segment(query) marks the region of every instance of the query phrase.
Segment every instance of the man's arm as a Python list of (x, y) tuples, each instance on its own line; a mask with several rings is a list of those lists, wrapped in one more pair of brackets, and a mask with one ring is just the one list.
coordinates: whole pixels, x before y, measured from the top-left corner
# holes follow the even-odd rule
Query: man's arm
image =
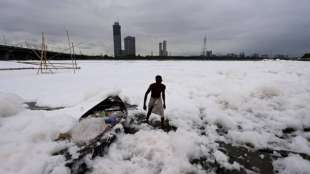
[(151, 90), (151, 88), (149, 87), (145, 94), (144, 99), (143, 109), (146, 110), (146, 103), (147, 97)]
[(165, 88), (162, 92), (163, 104), (164, 109), (166, 109), (165, 95)]

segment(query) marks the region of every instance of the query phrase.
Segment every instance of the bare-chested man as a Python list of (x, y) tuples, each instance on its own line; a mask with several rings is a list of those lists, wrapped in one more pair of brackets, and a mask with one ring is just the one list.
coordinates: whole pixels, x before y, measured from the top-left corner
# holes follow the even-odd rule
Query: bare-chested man
[(164, 122), (164, 109), (166, 108), (165, 101), (165, 91), (166, 87), (163, 83), (162, 85), (162, 77), (159, 75), (158, 74), (155, 78), (156, 82), (151, 84), (145, 94), (144, 101), (143, 109), (146, 110), (146, 102), (148, 94), (151, 92), (151, 97), (149, 101), (148, 108), (147, 117), (146, 119), (147, 123), (152, 112), (161, 116), (161, 125), (163, 128)]

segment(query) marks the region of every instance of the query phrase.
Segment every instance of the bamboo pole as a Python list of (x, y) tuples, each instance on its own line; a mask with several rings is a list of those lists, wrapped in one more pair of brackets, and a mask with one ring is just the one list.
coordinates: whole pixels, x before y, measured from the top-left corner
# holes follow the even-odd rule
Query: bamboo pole
[(72, 63), (74, 70), (74, 74), (75, 72), (76, 69), (77, 71), (77, 64), (75, 54), (74, 44), (72, 41)]
[[(44, 32), (42, 32), (42, 40), (41, 49), (41, 53), (40, 55), (36, 53), (37, 52), (33, 50), (34, 54), (40, 58), (40, 62), (39, 67), (37, 73), (43, 73), (49, 71), (51, 73), (53, 73), (52, 68), (49, 68), (49, 62), (47, 56), (47, 50), (48, 50), (46, 38)], [(55, 68), (55, 66), (51, 64), (54, 68)]]
[(71, 44), (68, 30), (66, 30), (67, 37), (68, 41), (69, 49), (69, 53), (72, 60), (72, 55)]
[(40, 62), (39, 68), (37, 72), (37, 73), (41, 73), (40, 72), (42, 73), (42, 66), (43, 60), (43, 56), (44, 42), (44, 34), (42, 31), (42, 40), (41, 47)]

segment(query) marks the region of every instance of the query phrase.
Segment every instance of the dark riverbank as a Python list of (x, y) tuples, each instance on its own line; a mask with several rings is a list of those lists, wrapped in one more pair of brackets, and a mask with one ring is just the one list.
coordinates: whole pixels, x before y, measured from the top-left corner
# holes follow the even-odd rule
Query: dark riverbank
[[(216, 60), (218, 61), (223, 60), (246, 61), (256, 61), (268, 59), (273, 60), (273, 59), (292, 60), (297, 60), (296, 58), (280, 57), (276, 58), (260, 57), (259, 55), (251, 56), (245, 56), (241, 57), (233, 54), (229, 55), (221, 56), (213, 55), (209, 57), (199, 56), (168, 56), (164, 57), (154, 56), (127, 56), (119, 57), (115, 58), (107, 55), (88, 55), (76, 54), (74, 59), (81, 60)], [(35, 53), (36, 51), (39, 55), (41, 50), (18, 47), (14, 46), (0, 45), (0, 60), (39, 60), (38, 55), (37, 57)], [(70, 54), (66, 53), (50, 51), (47, 51), (47, 56), (49, 60), (71, 60), (72, 58)]]

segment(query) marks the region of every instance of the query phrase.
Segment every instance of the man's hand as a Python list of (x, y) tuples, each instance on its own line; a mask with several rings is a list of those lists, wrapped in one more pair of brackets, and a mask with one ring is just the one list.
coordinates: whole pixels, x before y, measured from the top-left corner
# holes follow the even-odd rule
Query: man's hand
[(145, 104), (144, 103), (143, 109), (146, 110), (147, 108)]
[(163, 108), (166, 109), (166, 105), (164, 104), (163, 103)]

